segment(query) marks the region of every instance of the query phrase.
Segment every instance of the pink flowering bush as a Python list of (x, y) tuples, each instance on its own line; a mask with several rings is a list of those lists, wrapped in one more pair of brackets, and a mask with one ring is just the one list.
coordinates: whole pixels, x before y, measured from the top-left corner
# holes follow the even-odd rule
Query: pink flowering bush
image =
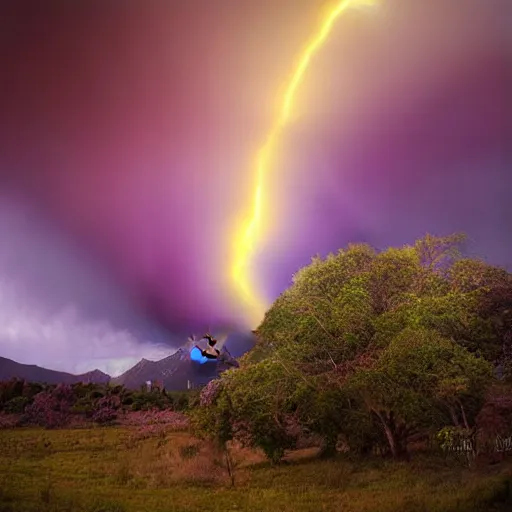
[(70, 410), (74, 400), (73, 391), (71, 387), (67, 385), (57, 385), (54, 389), (43, 391), (35, 395), (33, 402), (25, 408), (24, 423), (34, 424), (48, 428), (55, 428), (64, 426), (69, 422), (70, 416)]
[(234, 420), (232, 425), (233, 440), (237, 441), (243, 447), (249, 447), (253, 446), (254, 442), (254, 437), (251, 432), (251, 426), (248, 421), (239, 420)]
[(213, 405), (214, 401), (219, 395), (222, 388), (222, 381), (219, 379), (214, 379), (209, 382), (201, 391), (200, 396), (200, 405), (203, 407), (207, 407)]
[[(188, 417), (172, 409), (175, 402), (181, 408), (188, 408), (189, 396), (181, 394), (171, 397), (164, 393), (157, 391), (146, 392), (130, 390), (119, 386), (114, 387), (102, 384), (87, 384), (79, 383), (71, 385), (37, 385), (14, 379), (6, 382), (0, 382), (0, 414), (17, 414), (19, 425), (39, 425), (47, 428), (88, 426), (92, 422), (104, 425), (123, 423), (121, 424), (144, 427), (148, 425), (164, 425), (166, 430), (182, 430), (188, 428)], [(141, 403), (140, 411), (131, 411), (135, 400)], [(12, 422), (2, 419), (2, 425), (7, 422), (10, 426)]]
[(6, 414), (0, 413), (0, 430), (3, 429), (8, 429), (17, 427), (19, 424), (19, 415), (15, 414)]
[(168, 410), (163, 410), (154, 409), (146, 411), (127, 412), (123, 417), (119, 417), (119, 423), (124, 426), (138, 427), (128, 440), (131, 442), (154, 437), (159, 437), (163, 440), (168, 432), (181, 431), (186, 430), (189, 425), (189, 420), (184, 414)]
[(163, 425), (172, 430), (183, 430), (187, 428), (189, 423), (188, 417), (181, 413), (170, 410), (163, 410), (154, 409), (146, 411), (136, 411), (126, 413), (120, 420), (120, 424), (127, 426), (135, 426), (146, 427), (154, 425)]
[(118, 395), (112, 395), (99, 398), (96, 402), (92, 416), (92, 420), (97, 423), (102, 424), (108, 424), (113, 422), (117, 419), (120, 407), (121, 407), (121, 401)]

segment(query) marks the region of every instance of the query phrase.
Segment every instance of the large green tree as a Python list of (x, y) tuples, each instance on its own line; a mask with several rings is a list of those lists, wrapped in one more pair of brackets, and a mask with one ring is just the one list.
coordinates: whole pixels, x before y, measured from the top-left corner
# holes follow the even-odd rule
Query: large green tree
[(351, 447), (385, 439), (392, 454), (399, 458), (407, 453), (407, 439), (411, 433), (449, 423), (469, 427), (473, 425), (487, 385), (492, 379), (491, 364), (507, 366), (510, 349), (512, 282), (510, 273), (480, 261), (462, 257), (463, 235), (436, 237), (428, 235), (413, 245), (379, 251), (365, 244), (356, 244), (323, 258), (317, 257), (294, 275), (292, 284), (271, 306), (257, 331), (259, 343), (243, 361), (240, 369), (223, 377), (234, 420), (245, 424), (255, 436), (270, 443), (289, 442), (282, 429), (285, 416), (293, 414), (303, 427), (322, 435), (331, 448), (341, 432)]

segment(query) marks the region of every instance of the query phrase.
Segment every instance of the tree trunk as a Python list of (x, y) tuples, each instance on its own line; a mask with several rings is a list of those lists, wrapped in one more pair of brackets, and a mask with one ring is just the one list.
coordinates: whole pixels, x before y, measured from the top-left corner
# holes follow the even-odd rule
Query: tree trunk
[(228, 443), (224, 443), (222, 447), (222, 451), (224, 452), (226, 467), (231, 482), (231, 486), (234, 487), (235, 485), (235, 479), (233, 465), (227, 444)]
[(451, 405), (447, 405), (452, 421), (455, 427), (459, 427), (459, 423), (460, 424), (458, 416), (453, 406)]
[(407, 444), (407, 429), (405, 425), (396, 425), (393, 412), (388, 413), (376, 411), (374, 411), (380, 420), (389, 445), (392, 456), (395, 460), (399, 460), (408, 459)]
[(459, 400), (459, 403), (465, 428), (469, 430), (470, 429), (465, 412), (464, 408), (461, 402)]

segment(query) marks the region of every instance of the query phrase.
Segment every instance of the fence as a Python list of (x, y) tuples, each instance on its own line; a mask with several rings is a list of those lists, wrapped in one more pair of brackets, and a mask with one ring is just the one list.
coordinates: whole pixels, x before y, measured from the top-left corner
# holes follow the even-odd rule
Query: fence
[[(476, 453), (476, 443), (474, 438), (467, 438), (459, 437), (454, 439), (445, 441), (441, 446), (442, 450), (446, 452), (467, 453)], [(497, 434), (493, 444), (495, 453), (512, 453), (512, 435), (504, 438)]]
[(495, 451), (499, 452), (500, 453), (505, 453), (512, 452), (512, 436), (511, 436), (504, 438), (498, 435), (496, 438), (495, 443)]

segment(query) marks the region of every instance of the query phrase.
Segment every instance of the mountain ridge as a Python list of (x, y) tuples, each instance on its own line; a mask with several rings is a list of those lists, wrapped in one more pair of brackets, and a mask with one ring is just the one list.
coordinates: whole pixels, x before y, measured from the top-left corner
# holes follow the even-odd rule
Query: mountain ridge
[(31, 364), (25, 364), (0, 356), (0, 382), (14, 378), (23, 379), (32, 382), (37, 382), (49, 384), (72, 384), (80, 382), (89, 383), (120, 385), (133, 389), (137, 389), (146, 384), (147, 381), (160, 381), (166, 389), (178, 391), (206, 384), (230, 367), (238, 367), (238, 363), (226, 347), (222, 347), (219, 361), (202, 365), (197, 364), (190, 360), (188, 347), (186, 345), (179, 348), (173, 353), (157, 361), (153, 361), (143, 358), (133, 366), (117, 377), (113, 377), (97, 369), (79, 375), (50, 369)]
[(0, 356), (0, 380), (8, 380), (15, 378), (23, 379), (32, 382), (38, 382), (50, 384), (71, 384), (80, 382), (107, 383), (112, 379), (109, 375), (97, 369), (81, 374), (74, 374), (46, 368), (33, 364), (25, 364)]
[(158, 361), (150, 361), (143, 358), (135, 365), (119, 376), (110, 380), (113, 385), (122, 385), (128, 388), (137, 388), (149, 381), (160, 381), (167, 390), (183, 390), (202, 385), (217, 377), (229, 367), (237, 367), (238, 363), (226, 347), (222, 348), (219, 361), (200, 365), (190, 360), (188, 348), (184, 346), (179, 348), (176, 352)]

